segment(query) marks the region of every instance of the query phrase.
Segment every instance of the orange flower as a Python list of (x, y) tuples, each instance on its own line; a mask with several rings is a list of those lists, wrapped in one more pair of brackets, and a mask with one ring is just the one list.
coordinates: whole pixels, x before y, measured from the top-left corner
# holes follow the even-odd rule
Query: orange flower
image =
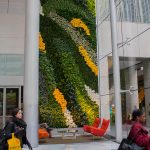
[(43, 39), (40, 32), (39, 34), (39, 48), (41, 52), (46, 53), (45, 46), (45, 42), (44, 44)]
[(84, 24), (84, 22), (81, 22), (83, 21), (77, 18), (73, 18), (70, 22), (73, 27), (79, 27), (83, 29), (86, 33), (86, 35), (90, 36), (88, 35), (90, 35), (90, 31), (87, 26), (87, 25)]
[(98, 75), (98, 67), (97, 67), (89, 56), (87, 52), (84, 48), (83, 46), (79, 46), (79, 51), (82, 56), (83, 56), (86, 63), (89, 67), (89, 69), (90, 67), (92, 71), (97, 77)]
[(54, 93), (53, 91), (53, 95), (56, 100), (60, 105), (62, 109), (63, 113), (67, 108), (66, 105), (67, 107), (67, 102), (64, 98), (64, 96), (60, 91), (59, 89), (55, 88)]
[(139, 103), (141, 103), (144, 99), (145, 95), (144, 90), (144, 88), (141, 88), (139, 92)]

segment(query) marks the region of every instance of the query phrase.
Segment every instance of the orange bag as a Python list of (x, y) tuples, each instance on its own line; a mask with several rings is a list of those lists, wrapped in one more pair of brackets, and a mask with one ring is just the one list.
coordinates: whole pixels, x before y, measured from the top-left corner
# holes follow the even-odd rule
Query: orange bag
[(48, 138), (49, 137), (49, 133), (44, 129), (40, 128), (38, 131), (39, 139)]

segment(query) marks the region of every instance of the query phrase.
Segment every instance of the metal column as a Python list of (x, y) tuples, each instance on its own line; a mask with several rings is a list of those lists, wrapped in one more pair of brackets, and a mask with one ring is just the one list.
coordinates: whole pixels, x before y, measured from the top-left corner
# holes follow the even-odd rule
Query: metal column
[(6, 120), (6, 87), (4, 87), (3, 90), (3, 128), (5, 126)]
[(39, 99), (38, 92), (39, 84), (38, 86), (39, 77), (39, 49), (38, 45), (39, 33), (39, 12), (40, 4), (39, 0), (26, 0), (26, 11), (25, 30), (25, 48), (24, 52), (25, 60), (25, 64), (24, 83), (24, 109), (24, 118), (27, 123), (27, 135), (31, 144), (33, 147), (37, 147), (38, 145), (38, 128), (39, 124), (38, 120), (39, 116), (38, 111), (39, 113), (38, 104), (38, 97)]
[(98, 86), (99, 100), (99, 117), (101, 117), (101, 108), (100, 93), (100, 70), (99, 55), (99, 31), (98, 26), (99, 18), (99, 14), (98, 10), (99, 6), (98, 0), (96, 0), (96, 32), (97, 46), (97, 55), (98, 69)]
[(117, 27), (116, 20), (117, 22), (116, 15), (116, 10), (115, 1), (113, 0), (109, 0), (110, 6), (110, 13), (111, 21), (110, 19), (111, 25), (111, 33), (112, 45), (112, 49), (113, 65), (113, 73), (114, 85), (115, 97), (114, 95), (115, 101), (115, 117), (116, 133), (116, 140), (117, 142), (121, 142), (122, 138), (122, 116), (121, 103), (120, 86), (120, 73), (119, 58), (117, 46)]

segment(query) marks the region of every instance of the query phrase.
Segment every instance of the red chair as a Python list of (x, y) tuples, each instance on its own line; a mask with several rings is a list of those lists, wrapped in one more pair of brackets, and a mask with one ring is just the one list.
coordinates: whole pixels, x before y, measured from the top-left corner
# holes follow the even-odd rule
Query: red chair
[(94, 121), (93, 125), (92, 126), (86, 125), (85, 124), (83, 128), (84, 132), (86, 132), (90, 133), (91, 131), (91, 127), (99, 128), (98, 127), (101, 121), (101, 118), (96, 118)]
[(95, 135), (96, 136), (104, 136), (108, 128), (110, 121), (110, 120), (103, 119), (103, 121), (101, 127), (99, 128), (92, 127), (91, 130), (91, 134)]

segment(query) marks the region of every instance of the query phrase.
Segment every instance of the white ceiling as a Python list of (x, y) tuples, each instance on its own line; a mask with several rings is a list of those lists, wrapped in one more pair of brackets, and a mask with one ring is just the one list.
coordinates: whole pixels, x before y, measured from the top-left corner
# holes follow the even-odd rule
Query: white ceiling
[(0, 0), (0, 14), (13, 14), (24, 15), (25, 13), (25, 0)]

